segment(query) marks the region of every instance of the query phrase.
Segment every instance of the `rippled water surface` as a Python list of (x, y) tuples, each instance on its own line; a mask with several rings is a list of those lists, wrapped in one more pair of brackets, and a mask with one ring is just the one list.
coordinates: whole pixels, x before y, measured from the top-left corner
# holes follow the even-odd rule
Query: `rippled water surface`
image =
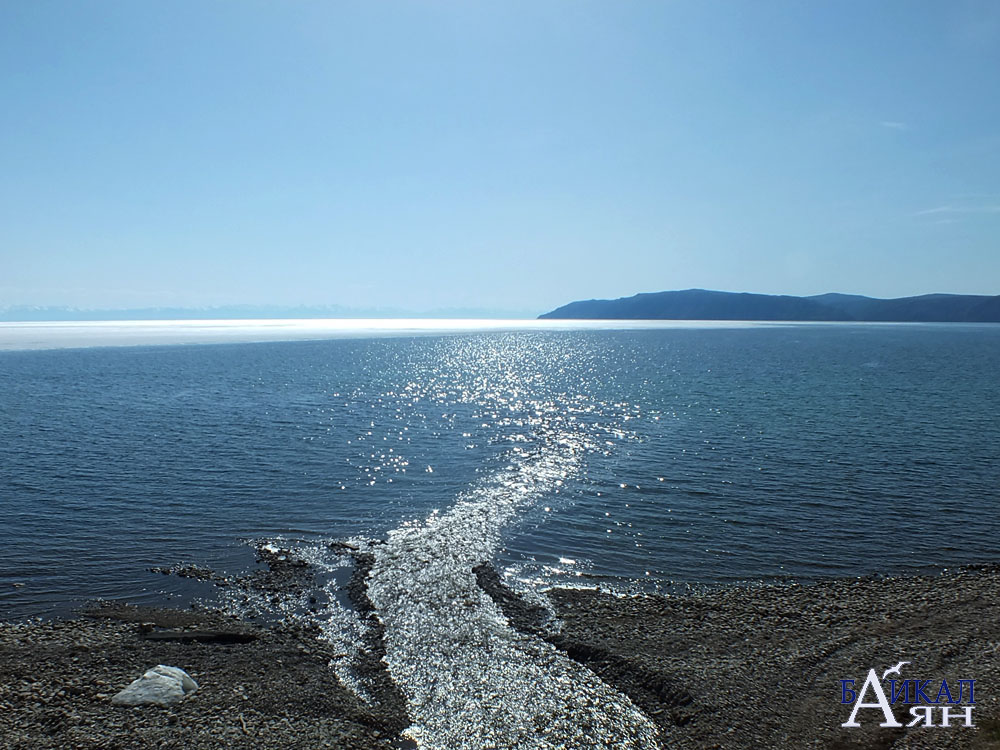
[[(249, 562), (245, 540), (278, 537), (303, 541), (425, 533), (436, 517), (447, 518), (452, 532), (520, 581), (570, 581), (651, 588), (751, 579), (895, 572), (1000, 558), (997, 512), (1000, 471), (1000, 326), (914, 325), (771, 325), (758, 327), (613, 331), (500, 331), (276, 343), (0, 351), (0, 602), (7, 617), (47, 614), (87, 596), (151, 598), (177, 584), (146, 569), (184, 561), (231, 569)], [(426, 533), (426, 544), (446, 544), (451, 537)]]

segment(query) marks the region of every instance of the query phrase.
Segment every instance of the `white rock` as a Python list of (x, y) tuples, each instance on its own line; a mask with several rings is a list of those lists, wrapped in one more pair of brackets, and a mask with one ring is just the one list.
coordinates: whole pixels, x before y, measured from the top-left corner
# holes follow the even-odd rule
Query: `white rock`
[(168, 705), (178, 702), (188, 694), (198, 689), (197, 683), (183, 670), (176, 667), (159, 665), (145, 673), (112, 698), (112, 703), (118, 705), (141, 705), (145, 704)]

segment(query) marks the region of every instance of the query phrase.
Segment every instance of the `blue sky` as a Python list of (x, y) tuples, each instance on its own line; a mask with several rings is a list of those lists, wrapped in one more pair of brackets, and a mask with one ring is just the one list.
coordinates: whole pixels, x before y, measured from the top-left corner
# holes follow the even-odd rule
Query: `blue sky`
[(768, 2), (657, 1), (337, 2), (11, 0), (0, 7), (0, 306), (28, 304), (97, 307), (332, 304), (422, 310), (460, 306), (538, 313), (575, 299), (692, 287), (798, 295), (836, 291), (894, 297), (935, 291), (1000, 294), (1000, 3), (951, 0)]

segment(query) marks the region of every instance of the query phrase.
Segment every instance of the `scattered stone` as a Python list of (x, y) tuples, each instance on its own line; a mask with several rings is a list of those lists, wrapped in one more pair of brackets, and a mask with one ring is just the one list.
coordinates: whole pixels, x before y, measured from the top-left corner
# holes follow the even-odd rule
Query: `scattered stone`
[(191, 564), (187, 565), (169, 566), (160, 566), (149, 568), (149, 572), (158, 573), (165, 575), (174, 575), (183, 578), (204, 581), (210, 581), (220, 584), (228, 583), (228, 579), (224, 576), (220, 575), (211, 569)]
[(356, 552), (360, 550), (360, 545), (354, 542), (346, 541), (338, 541), (340, 540), (329, 543), (329, 548), (333, 550), (345, 550), (349, 552)]

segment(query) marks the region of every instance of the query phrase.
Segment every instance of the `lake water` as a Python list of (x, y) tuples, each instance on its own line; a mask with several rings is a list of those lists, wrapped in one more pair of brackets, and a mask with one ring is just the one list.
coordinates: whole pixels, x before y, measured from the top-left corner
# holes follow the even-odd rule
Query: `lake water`
[[(450, 517), (448, 542), (490, 557), (519, 586), (559, 582), (648, 590), (749, 580), (908, 572), (1000, 559), (1000, 392), (1000, 325), (640, 325), (627, 329), (525, 324), (342, 330), (332, 340), (62, 348), (80, 340), (34, 332), (30, 342), (8, 338), (0, 357), (0, 608), (5, 618), (62, 613), (71, 603), (97, 596), (149, 602), (180, 590), (180, 584), (146, 569), (185, 561), (234, 571), (253, 560), (248, 542), (277, 538), (309, 548), (336, 539), (384, 539), (393, 529), (418, 529)], [(162, 338), (115, 338), (111, 330), (86, 343), (138, 343)], [(203, 341), (188, 331), (168, 341)], [(285, 338), (313, 338), (315, 330)]]

